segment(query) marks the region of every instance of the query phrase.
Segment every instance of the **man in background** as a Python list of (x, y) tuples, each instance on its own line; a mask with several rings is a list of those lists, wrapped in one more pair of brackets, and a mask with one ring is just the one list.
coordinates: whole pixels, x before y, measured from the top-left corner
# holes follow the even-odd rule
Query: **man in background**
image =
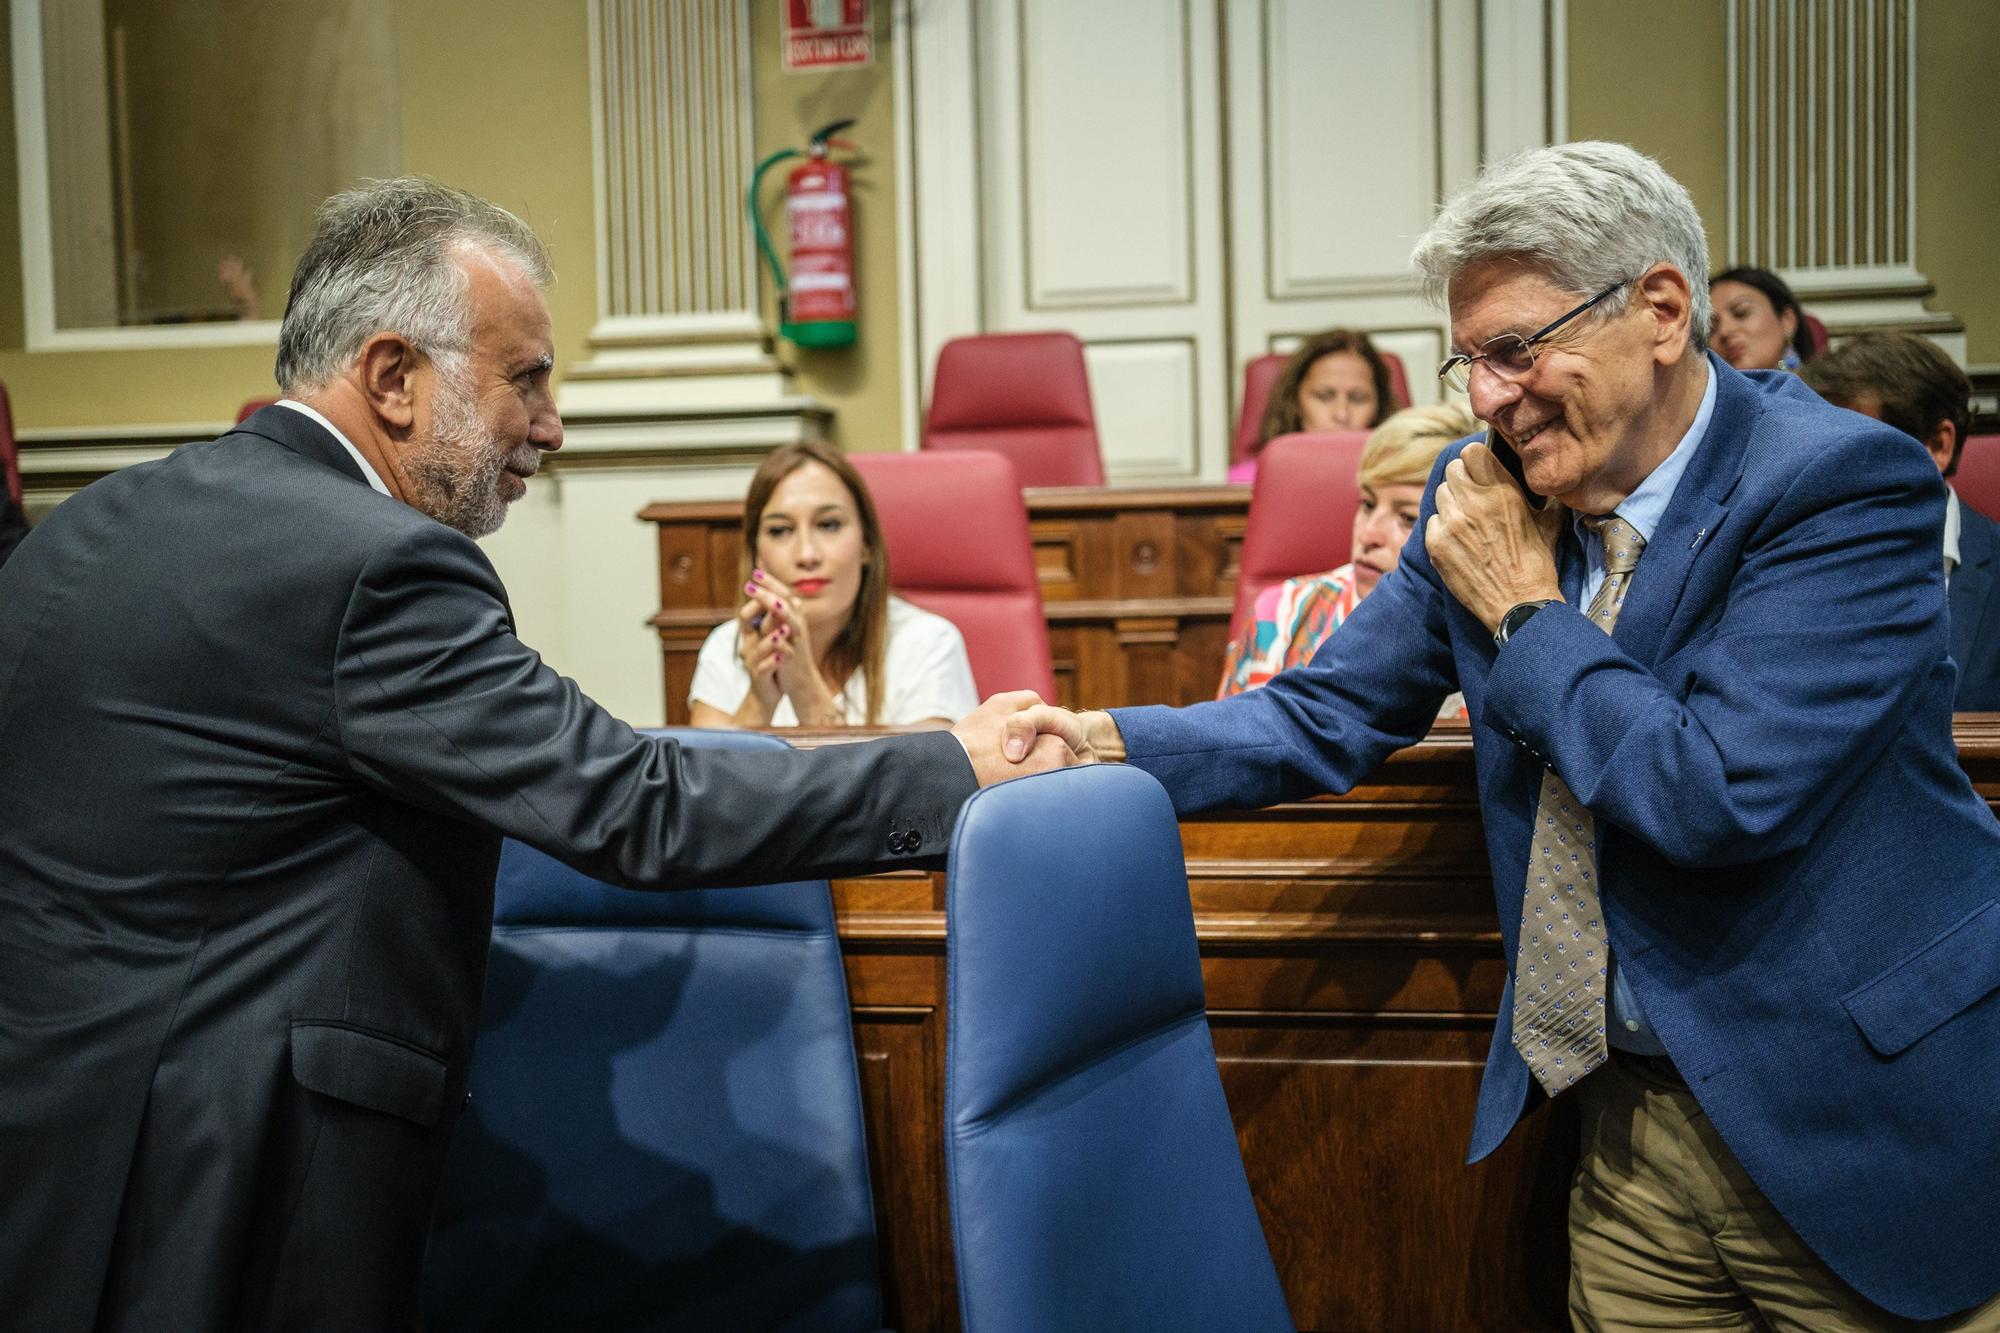
[[(998, 768), (998, 716), (1034, 696), (1003, 696), (945, 733), (796, 752), (687, 750), (612, 719), (517, 638), (503, 587), (473, 539), (494, 531), (563, 434), (553, 395), (547, 253), (525, 224), (491, 203), (421, 180), (393, 180), (330, 199), (293, 279), (276, 371), (285, 398), (223, 437), (102, 479), (51, 513), (0, 578), (0, 1324), (47, 1333), (93, 1330), (376, 1329), (416, 1326), (421, 1254), (448, 1136), (464, 1102), (503, 833), (617, 884), (646, 889), (784, 880), (941, 859), (959, 802)], [(1068, 755), (1050, 741), (1031, 768)]]
[[(1956, 474), (1970, 425), (1970, 382), (1962, 370), (1933, 342), (1913, 333), (1863, 333), (1845, 341), (1801, 370), (1802, 379), (1829, 401), (1884, 422), (1921, 442), (1947, 482)], [(1965, 504), (1948, 484), (1943, 524), (1943, 564), (1950, 624), (1949, 651), (1959, 670), (1954, 706), (1959, 711), (2000, 711), (2000, 586), (2000, 524)]]

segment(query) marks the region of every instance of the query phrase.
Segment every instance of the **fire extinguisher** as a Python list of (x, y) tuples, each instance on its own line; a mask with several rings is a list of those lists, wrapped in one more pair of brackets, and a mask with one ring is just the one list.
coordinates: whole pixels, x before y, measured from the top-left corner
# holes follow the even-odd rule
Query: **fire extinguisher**
[[(771, 154), (756, 167), (748, 193), (748, 206), (758, 246), (770, 268), (778, 296), (781, 335), (801, 347), (826, 348), (852, 345), (856, 335), (852, 216), (848, 168), (828, 159), (830, 148), (858, 151), (858, 145), (832, 137), (855, 122), (841, 119), (813, 133), (805, 152), (791, 147)], [(788, 281), (761, 220), (757, 199), (764, 172), (779, 162), (796, 157), (807, 159), (789, 173), (786, 186), (791, 268)]]

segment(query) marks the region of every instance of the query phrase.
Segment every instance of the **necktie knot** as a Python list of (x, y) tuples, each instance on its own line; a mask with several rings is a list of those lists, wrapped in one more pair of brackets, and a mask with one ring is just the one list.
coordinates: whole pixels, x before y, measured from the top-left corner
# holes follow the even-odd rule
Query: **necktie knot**
[(1584, 526), (1598, 536), (1603, 548), (1607, 576), (1630, 575), (1637, 567), (1646, 541), (1630, 523), (1614, 514), (1583, 518)]

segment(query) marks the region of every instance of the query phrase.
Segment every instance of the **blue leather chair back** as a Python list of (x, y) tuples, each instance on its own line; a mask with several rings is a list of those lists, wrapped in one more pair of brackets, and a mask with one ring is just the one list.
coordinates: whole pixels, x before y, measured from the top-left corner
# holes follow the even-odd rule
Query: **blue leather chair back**
[(948, 1173), (962, 1312), (967, 1333), (1039, 1333), (1050, 1329), (1291, 1330), (1292, 1324), (1245, 1177), (1207, 1026), (1203, 986), (1177, 821), (1164, 789), (1138, 769), (1103, 765), (1006, 782), (975, 794), (962, 810), (951, 842), (948, 885), (949, 985), (946, 1121)]
[[(825, 880), (742, 889), (636, 892), (609, 887), (511, 840), (499, 867), (493, 940), (469, 1104), (455, 1134), (426, 1266), (426, 1324), (432, 1330), (497, 1329), (875, 1329), (881, 1316), (878, 1257), (848, 998), (828, 887)], [(782, 745), (770, 736), (677, 731), (685, 745)]]

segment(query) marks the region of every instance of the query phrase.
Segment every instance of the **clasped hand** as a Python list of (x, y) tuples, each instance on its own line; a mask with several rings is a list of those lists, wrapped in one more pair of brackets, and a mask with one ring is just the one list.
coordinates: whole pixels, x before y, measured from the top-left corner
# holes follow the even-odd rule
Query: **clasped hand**
[(1425, 552), (1450, 593), (1492, 632), (1509, 609), (1524, 602), (1562, 598), (1553, 554), (1565, 509), (1552, 500), (1540, 512), (1530, 509), (1522, 489), (1483, 442), (1473, 442), (1448, 465), (1435, 493), (1435, 511), (1424, 528)]
[(994, 695), (951, 728), (970, 758), (977, 780), (982, 787), (1008, 779), (1113, 757), (1100, 754), (1100, 747), (1115, 742), (1116, 728), (1106, 713), (1077, 713), (1044, 703), (1033, 690)]
[(781, 697), (790, 697), (802, 725), (825, 725), (839, 721), (832, 694), (819, 673), (811, 631), (798, 597), (785, 584), (760, 569), (745, 586), (746, 601), (739, 609), (738, 657), (750, 678), (752, 693), (767, 721)]

